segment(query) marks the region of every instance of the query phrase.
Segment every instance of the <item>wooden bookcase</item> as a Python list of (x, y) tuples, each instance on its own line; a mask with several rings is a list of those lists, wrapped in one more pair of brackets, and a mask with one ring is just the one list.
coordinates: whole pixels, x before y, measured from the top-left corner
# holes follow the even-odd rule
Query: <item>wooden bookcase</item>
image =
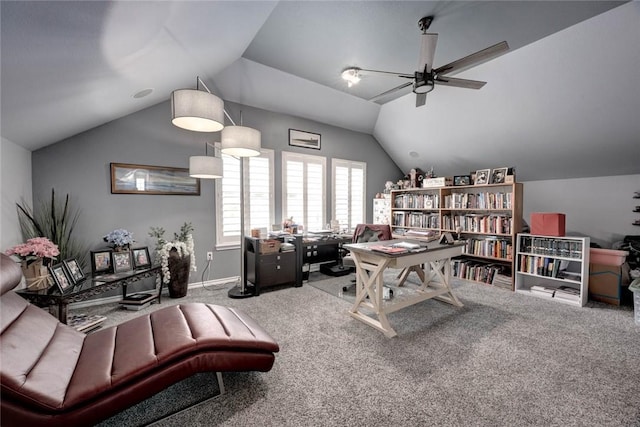
[[(525, 234), (518, 234), (517, 239), (517, 246), (516, 253), (517, 267), (515, 273), (515, 291), (556, 301), (576, 306), (583, 306), (587, 303), (588, 293), (590, 241), (589, 237), (556, 237)], [(573, 297), (567, 297), (566, 292), (562, 293), (561, 289), (573, 290), (575, 294)]]
[(408, 230), (428, 231), (432, 230), (439, 233), (450, 232), (456, 236), (459, 228), (460, 238), (467, 241), (465, 256), (452, 260), (454, 275), (469, 280), (491, 284), (513, 290), (513, 279), (516, 236), (522, 229), (522, 200), (523, 188), (522, 183), (459, 186), (450, 186), (435, 188), (419, 188), (391, 191), (391, 226), (394, 235), (401, 235)]

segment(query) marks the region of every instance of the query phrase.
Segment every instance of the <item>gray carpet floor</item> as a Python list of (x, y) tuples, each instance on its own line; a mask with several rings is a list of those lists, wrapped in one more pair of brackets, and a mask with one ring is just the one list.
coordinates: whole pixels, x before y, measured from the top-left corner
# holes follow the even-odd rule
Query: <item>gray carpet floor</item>
[[(273, 369), (266, 373), (223, 373), (227, 394), (158, 422), (160, 426), (493, 426), (640, 426), (640, 327), (634, 324), (632, 307), (614, 307), (596, 303), (580, 308), (465, 281), (454, 281), (454, 290), (464, 305), (461, 309), (432, 299), (390, 314), (389, 319), (399, 336), (390, 338), (347, 315), (352, 296), (339, 292), (352, 276), (335, 278), (314, 274), (302, 288), (287, 288), (264, 292), (258, 298), (228, 299), (226, 289), (190, 289), (187, 297), (174, 300), (168, 298), (139, 312), (126, 312), (113, 303), (80, 311), (109, 316), (105, 327), (170, 304), (199, 301), (241, 308), (257, 320), (281, 345)], [(143, 409), (139, 409), (108, 425), (144, 424)], [(395, 272), (389, 272), (384, 280), (392, 280)]]

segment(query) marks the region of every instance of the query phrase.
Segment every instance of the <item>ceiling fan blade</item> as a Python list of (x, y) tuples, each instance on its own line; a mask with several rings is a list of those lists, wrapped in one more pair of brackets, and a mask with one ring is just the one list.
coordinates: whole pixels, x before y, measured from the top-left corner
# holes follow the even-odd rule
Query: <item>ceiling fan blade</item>
[(436, 74), (455, 74), (488, 61), (508, 51), (509, 47), (506, 41), (504, 41), (497, 44), (462, 58), (440, 67), (434, 70)]
[(420, 94), (416, 94), (416, 107), (419, 107), (425, 105), (426, 101), (427, 93), (422, 93)]
[(377, 95), (367, 100), (370, 101), (375, 101), (388, 95), (399, 90), (400, 90), (413, 84), (413, 82), (407, 82)]
[(455, 78), (447, 76), (439, 76), (434, 79), (434, 83), (446, 86), (451, 86), (472, 89), (479, 89), (483, 87), (487, 82), (472, 80)]
[(432, 68), (438, 36), (438, 34), (428, 34), (426, 33), (421, 35), (421, 47), (418, 66), (418, 71), (422, 72), (427, 67), (427, 72), (430, 72)]

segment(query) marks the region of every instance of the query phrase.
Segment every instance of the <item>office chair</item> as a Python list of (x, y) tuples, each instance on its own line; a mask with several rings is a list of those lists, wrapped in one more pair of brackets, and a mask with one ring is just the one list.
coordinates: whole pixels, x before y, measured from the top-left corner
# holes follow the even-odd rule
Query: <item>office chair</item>
[[(355, 229), (352, 241), (354, 243), (361, 243), (378, 241), (391, 240), (392, 236), (391, 229), (388, 224), (358, 224)], [(347, 253), (342, 259), (344, 267), (351, 267), (355, 268), (355, 263), (350, 253)], [(353, 284), (343, 287), (343, 291), (346, 292), (350, 289), (355, 286), (355, 279), (352, 279)]]

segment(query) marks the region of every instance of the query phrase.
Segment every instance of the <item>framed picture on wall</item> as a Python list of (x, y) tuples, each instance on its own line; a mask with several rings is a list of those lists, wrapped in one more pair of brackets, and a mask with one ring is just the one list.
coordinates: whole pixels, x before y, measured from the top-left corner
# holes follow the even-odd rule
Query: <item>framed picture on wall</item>
[(157, 166), (117, 163), (110, 163), (111, 177), (111, 194), (142, 194), (165, 195), (200, 195), (200, 179), (189, 177), (189, 168), (181, 168)]
[(319, 134), (304, 131), (293, 129), (289, 129), (289, 145), (294, 146), (313, 149), (320, 150), (321, 148), (321, 135)]

